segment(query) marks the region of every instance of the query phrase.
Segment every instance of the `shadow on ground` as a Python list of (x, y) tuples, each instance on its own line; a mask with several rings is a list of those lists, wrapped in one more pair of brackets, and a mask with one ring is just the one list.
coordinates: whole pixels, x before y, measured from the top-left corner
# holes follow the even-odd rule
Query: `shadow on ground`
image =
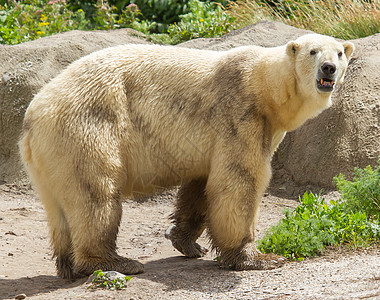
[(166, 286), (166, 291), (184, 290), (193, 291), (199, 291), (203, 292), (208, 291), (212, 292), (214, 290), (221, 292), (226, 292), (234, 288), (240, 283), (241, 277), (238, 272), (233, 271), (221, 268), (216, 261), (204, 259), (191, 259), (181, 256), (177, 256), (151, 261), (145, 263), (145, 273), (136, 276), (136, 277), (162, 284)]
[[(181, 256), (171, 257), (145, 262), (145, 272), (137, 275), (133, 275), (133, 277), (159, 284), (163, 286), (163, 290), (167, 292), (181, 290), (204, 292), (227, 292), (234, 289), (240, 282), (241, 278), (237, 272), (220, 268), (216, 261), (203, 259), (189, 259)], [(87, 277), (73, 282), (54, 276), (39, 275), (34, 277), (25, 277), (17, 279), (0, 279), (0, 299), (11, 299), (20, 294), (24, 294), (28, 297), (40, 294), (45, 294), (62, 289), (70, 289), (81, 286), (87, 281)]]
[(62, 279), (56, 276), (39, 275), (34, 277), (26, 277), (15, 279), (0, 279), (0, 299), (11, 299), (20, 294), (24, 294), (28, 297), (38, 294), (44, 293), (48, 293), (59, 289), (66, 288), (72, 288), (81, 285), (87, 280), (85, 279), (78, 280), (74, 282)]

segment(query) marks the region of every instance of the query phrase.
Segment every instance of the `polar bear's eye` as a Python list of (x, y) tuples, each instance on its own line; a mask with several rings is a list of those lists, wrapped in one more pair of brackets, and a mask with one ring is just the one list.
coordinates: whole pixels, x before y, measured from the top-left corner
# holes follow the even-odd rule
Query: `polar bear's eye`
[(316, 51), (315, 50), (311, 50), (310, 53), (310, 55), (315, 55), (316, 53)]
[(338, 57), (341, 57), (343, 53), (341, 52), (339, 52), (338, 55)]

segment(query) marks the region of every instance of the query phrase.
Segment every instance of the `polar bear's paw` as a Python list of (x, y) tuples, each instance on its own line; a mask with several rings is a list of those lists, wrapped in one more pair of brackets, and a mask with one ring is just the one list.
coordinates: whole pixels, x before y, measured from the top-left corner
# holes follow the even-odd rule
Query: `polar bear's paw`
[(199, 258), (205, 256), (208, 251), (207, 249), (201, 246), (197, 243), (188, 238), (181, 238), (179, 237), (184, 235), (177, 232), (178, 227), (174, 225), (172, 225), (167, 229), (165, 233), (165, 237), (171, 241), (174, 248), (178, 250), (180, 252), (187, 257), (192, 258)]
[(230, 251), (223, 252), (220, 256), (220, 260), (221, 266), (238, 271), (249, 270), (269, 270), (273, 269), (278, 268), (284, 265), (287, 260), (283, 257), (271, 253), (269, 254), (263, 254), (259, 251), (251, 244), (247, 244), (241, 249)]
[(174, 248), (175, 248), (180, 252), (187, 257), (192, 258), (199, 258), (205, 256), (208, 251), (207, 249), (201, 246), (197, 243), (189, 241), (172, 240), (172, 244)]
[(271, 253), (270, 254), (266, 254), (258, 253), (253, 260), (250, 260), (238, 262), (234, 265), (233, 269), (236, 270), (269, 270), (277, 268), (283, 266), (286, 261), (287, 260), (285, 258)]
[(109, 271), (116, 271), (123, 274), (128, 275), (138, 274), (144, 272), (144, 266), (138, 261), (122, 257), (117, 255), (112, 257), (112, 259), (108, 259), (103, 261), (98, 259), (95, 261), (92, 259), (88, 261), (81, 262), (76, 264), (74, 268), (74, 273), (78, 275), (75, 277), (82, 277), (90, 275), (96, 270)]

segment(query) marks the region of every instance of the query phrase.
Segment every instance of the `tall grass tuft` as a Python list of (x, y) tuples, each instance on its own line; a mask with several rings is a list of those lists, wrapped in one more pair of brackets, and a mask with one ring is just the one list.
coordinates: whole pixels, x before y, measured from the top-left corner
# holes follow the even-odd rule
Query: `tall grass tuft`
[(264, 19), (275, 20), (283, 22), (289, 25), (346, 40), (360, 38), (372, 35), (380, 32), (380, 0), (307, 0), (285, 1), (278, 2), (271, 6), (265, 2), (259, 2), (255, 0), (237, 0), (239, 1), (229, 3), (229, 13), (236, 18), (235, 25), (242, 27)]

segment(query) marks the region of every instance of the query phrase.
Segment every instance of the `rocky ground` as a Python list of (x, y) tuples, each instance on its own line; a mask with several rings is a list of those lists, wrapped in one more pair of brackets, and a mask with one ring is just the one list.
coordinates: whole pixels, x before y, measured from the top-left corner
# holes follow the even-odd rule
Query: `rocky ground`
[[(251, 271), (237, 272), (220, 269), (214, 259), (215, 254), (211, 253), (202, 259), (187, 259), (181, 256), (164, 237), (164, 233), (169, 223), (169, 216), (173, 209), (173, 195), (169, 193), (163, 196), (138, 202), (126, 200), (123, 205), (123, 218), (118, 239), (119, 253), (141, 261), (145, 264), (145, 273), (134, 276), (125, 289), (119, 291), (99, 290), (89, 290), (86, 278), (73, 283), (56, 277), (54, 262), (51, 258), (52, 253), (49, 243), (47, 223), (44, 210), (36, 195), (32, 190), (11, 185), (1, 185), (0, 190), (0, 299), (12, 299), (19, 295), (32, 299), (380, 299), (380, 249), (353, 251), (345, 249), (328, 249), (323, 256), (298, 262), (289, 262), (282, 268), (269, 271)], [(259, 223), (257, 229), (257, 237), (262, 236), (267, 228), (274, 224), (282, 217), (284, 208), (296, 208), (297, 201), (268, 195), (263, 198)], [(208, 244), (205, 236), (200, 240), (203, 245)], [(326, 198), (336, 197), (336, 193), (329, 193)]]

